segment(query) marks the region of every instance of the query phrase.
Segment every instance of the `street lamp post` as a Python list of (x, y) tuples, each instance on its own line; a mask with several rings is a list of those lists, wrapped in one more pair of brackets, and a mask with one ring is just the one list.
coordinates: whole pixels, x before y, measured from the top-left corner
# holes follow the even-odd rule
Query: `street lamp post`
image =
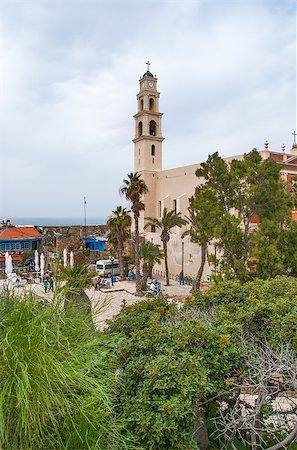
[(184, 272), (184, 241), (182, 241), (182, 275)]
[(114, 259), (116, 259), (112, 256), (110, 256), (111, 264), (111, 285), (114, 286), (113, 277), (113, 267)]
[(182, 268), (180, 275), (180, 284), (184, 285), (184, 241), (182, 241)]

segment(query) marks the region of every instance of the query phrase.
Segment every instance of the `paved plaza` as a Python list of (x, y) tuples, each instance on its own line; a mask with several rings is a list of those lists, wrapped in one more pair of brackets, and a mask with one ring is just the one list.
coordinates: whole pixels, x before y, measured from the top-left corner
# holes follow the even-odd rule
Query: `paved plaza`
[[(111, 319), (114, 315), (118, 314), (123, 304), (130, 305), (147, 297), (137, 297), (135, 294), (136, 290), (135, 281), (125, 281), (116, 281), (114, 285), (107, 289), (95, 290), (95, 287), (90, 288), (85, 291), (91, 301), (93, 313), (93, 319), (98, 330), (103, 330), (106, 326), (106, 320)], [(42, 283), (27, 284), (21, 287), (13, 287), (4, 280), (0, 280), (0, 290), (8, 286), (10, 290), (13, 290), (15, 294), (22, 295), (28, 292), (32, 292), (41, 298), (52, 302), (54, 297), (52, 291), (45, 293)], [(187, 298), (190, 294), (191, 286), (187, 285), (181, 285), (177, 282), (173, 281), (170, 282), (170, 286), (166, 286), (165, 287), (161, 279), (162, 293), (171, 299), (175, 299), (179, 302)]]

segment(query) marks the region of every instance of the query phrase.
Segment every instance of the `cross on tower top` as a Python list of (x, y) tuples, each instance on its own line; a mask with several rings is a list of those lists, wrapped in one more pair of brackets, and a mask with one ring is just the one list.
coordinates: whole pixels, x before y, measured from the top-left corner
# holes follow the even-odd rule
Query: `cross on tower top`
[(295, 130), (292, 134), (294, 137), (294, 144), (296, 144), (296, 138), (297, 134)]
[(147, 71), (149, 71), (149, 67), (151, 64), (148, 60), (146, 63), (147, 67)]

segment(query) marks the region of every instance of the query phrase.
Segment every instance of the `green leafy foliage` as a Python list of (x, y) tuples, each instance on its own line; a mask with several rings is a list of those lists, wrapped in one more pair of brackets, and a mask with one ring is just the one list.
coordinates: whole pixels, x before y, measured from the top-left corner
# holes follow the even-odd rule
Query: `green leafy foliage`
[(195, 293), (186, 306), (191, 308), (195, 306), (201, 308), (215, 308), (216, 312), (214, 323), (225, 324), (230, 327), (239, 325), (243, 331), (253, 335), (259, 341), (264, 339), (274, 345), (278, 345), (279, 341), (290, 342), (294, 350), (297, 351), (297, 279), (292, 277), (278, 277), (268, 280), (262, 280), (258, 279), (241, 285), (238, 280), (232, 280), (220, 283), (212, 288), (207, 292), (203, 294), (199, 293)]
[[(211, 254), (208, 261), (216, 266), (225, 278), (238, 278), (242, 283), (256, 277), (267, 278), (280, 274), (296, 274), (296, 257), (294, 249), (297, 245), (297, 238), (296, 227), (291, 223), (290, 216), (292, 204), (290, 195), (280, 177), (280, 167), (275, 161), (268, 159), (263, 161), (257, 149), (253, 149), (240, 160), (232, 160), (229, 165), (216, 153), (209, 157), (207, 161), (196, 171), (196, 175), (205, 179), (205, 184), (196, 189), (194, 211), (202, 211), (205, 206), (205, 197), (212, 201), (209, 207), (210, 215), (210, 223), (200, 215), (198, 235), (202, 246), (202, 237), (208, 233), (208, 243), (212, 241), (220, 252), (219, 257)], [(255, 218), (259, 219), (261, 223), (259, 229), (255, 230), (252, 223)], [(192, 220), (192, 235), (197, 228)], [(212, 224), (213, 215), (216, 223), (213, 228)]]
[(201, 246), (201, 262), (195, 281), (193, 285), (194, 289), (199, 289), (206, 260), (207, 247), (210, 245), (216, 234), (217, 225), (220, 218), (223, 213), (223, 211), (217, 199), (214, 191), (202, 185), (197, 187), (196, 187), (194, 196), (189, 199), (190, 204), (188, 209), (189, 213), (189, 217), (190, 229), (183, 233), (182, 237), (189, 235), (191, 241)]
[(93, 285), (92, 280), (96, 273), (97, 272), (88, 272), (88, 265), (80, 265), (72, 268), (68, 267), (60, 266), (60, 272), (57, 278), (58, 283), (59, 281), (65, 282), (59, 286), (61, 294), (65, 296), (69, 300), (77, 298), (84, 290)]
[(111, 322), (109, 332), (122, 332), (125, 336), (119, 348), (119, 354), (121, 369), (119, 379), (119, 413), (126, 422), (126, 427), (138, 440), (140, 445), (148, 449), (198, 449), (194, 435), (195, 413), (198, 404), (226, 389), (226, 374), (231, 373), (238, 362), (236, 343), (229, 331), (227, 333), (224, 327), (210, 328), (204, 320), (189, 320), (182, 319), (177, 323), (175, 319), (178, 314), (176, 307), (167, 303), (166, 299), (158, 298), (124, 308), (120, 314)]
[(120, 423), (116, 424), (113, 419), (112, 404), (115, 365), (112, 342), (106, 337), (95, 332), (88, 319), (75, 304), (63, 311), (39, 300), (29, 294), (22, 298), (17, 298), (8, 293), (1, 295), (0, 312), (0, 447), (10, 450), (18, 449), (25, 450), (41, 448), (52, 449), (79, 449), (83, 448), (106, 449), (112, 444), (112, 448), (121, 449), (127, 445), (120, 435)]
[(163, 254), (158, 245), (151, 243), (153, 242), (147, 241), (145, 241), (141, 243), (140, 252), (141, 258), (143, 261), (143, 283), (145, 287), (148, 277), (152, 277), (152, 272), (153, 268), (156, 263), (160, 263), (163, 257)]
[[(112, 320), (107, 334), (120, 333), (122, 337), (118, 350), (119, 364), (117, 413), (124, 420), (126, 429), (132, 433), (144, 449), (190, 449), (207, 448), (200, 445), (203, 435), (208, 440), (208, 449), (219, 450), (227, 448), (249, 449), (250, 431), (246, 430), (244, 440), (235, 432), (230, 448), (221, 433), (215, 433), (222, 403), (225, 415), (232, 411), (238, 390), (254, 366), (256, 374), (262, 363), (259, 355), (264, 344), (277, 352), (281, 343), (288, 344), (293, 352), (297, 353), (297, 279), (277, 276), (274, 280), (256, 280), (243, 284), (238, 280), (226, 281), (215, 286), (206, 293), (196, 291), (183, 308), (178, 310), (175, 305), (162, 298), (146, 300), (122, 309), (121, 313)], [(287, 434), (284, 429), (273, 434), (261, 430), (264, 448), (268, 448), (283, 439)], [(270, 417), (273, 412), (269, 403), (262, 410), (263, 417)], [(251, 367), (247, 365), (246, 351), (250, 352)], [(249, 341), (243, 347), (242, 336), (248, 336)], [(200, 419), (205, 417), (205, 426), (202, 421), (197, 422), (198, 412)]]
[(138, 172), (128, 174), (128, 178), (123, 180), (123, 184), (121, 188), (120, 187), (120, 192), (127, 200), (131, 202), (131, 209), (133, 213), (134, 217), (135, 230), (134, 235), (135, 264), (136, 274), (136, 289), (137, 293), (141, 295), (140, 263), (140, 248), (139, 225), (139, 221), (140, 211), (144, 211), (145, 206), (142, 200), (143, 196), (148, 192), (148, 188), (144, 181)]
[(119, 265), (120, 273), (121, 277), (124, 278), (124, 245), (127, 240), (130, 236), (131, 221), (131, 217), (126, 209), (118, 206), (116, 210), (112, 212), (112, 216), (107, 220), (107, 224), (109, 231), (108, 237), (109, 243), (113, 244), (116, 250), (119, 261)]

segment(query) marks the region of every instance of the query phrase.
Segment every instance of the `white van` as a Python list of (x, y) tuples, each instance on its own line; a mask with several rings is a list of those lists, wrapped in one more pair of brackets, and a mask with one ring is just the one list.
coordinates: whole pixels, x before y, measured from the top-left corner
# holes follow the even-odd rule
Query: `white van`
[(100, 260), (96, 261), (96, 270), (99, 275), (103, 277), (108, 277), (115, 276), (120, 275), (119, 264), (119, 262), (116, 258), (113, 262), (109, 259), (110, 260)]

